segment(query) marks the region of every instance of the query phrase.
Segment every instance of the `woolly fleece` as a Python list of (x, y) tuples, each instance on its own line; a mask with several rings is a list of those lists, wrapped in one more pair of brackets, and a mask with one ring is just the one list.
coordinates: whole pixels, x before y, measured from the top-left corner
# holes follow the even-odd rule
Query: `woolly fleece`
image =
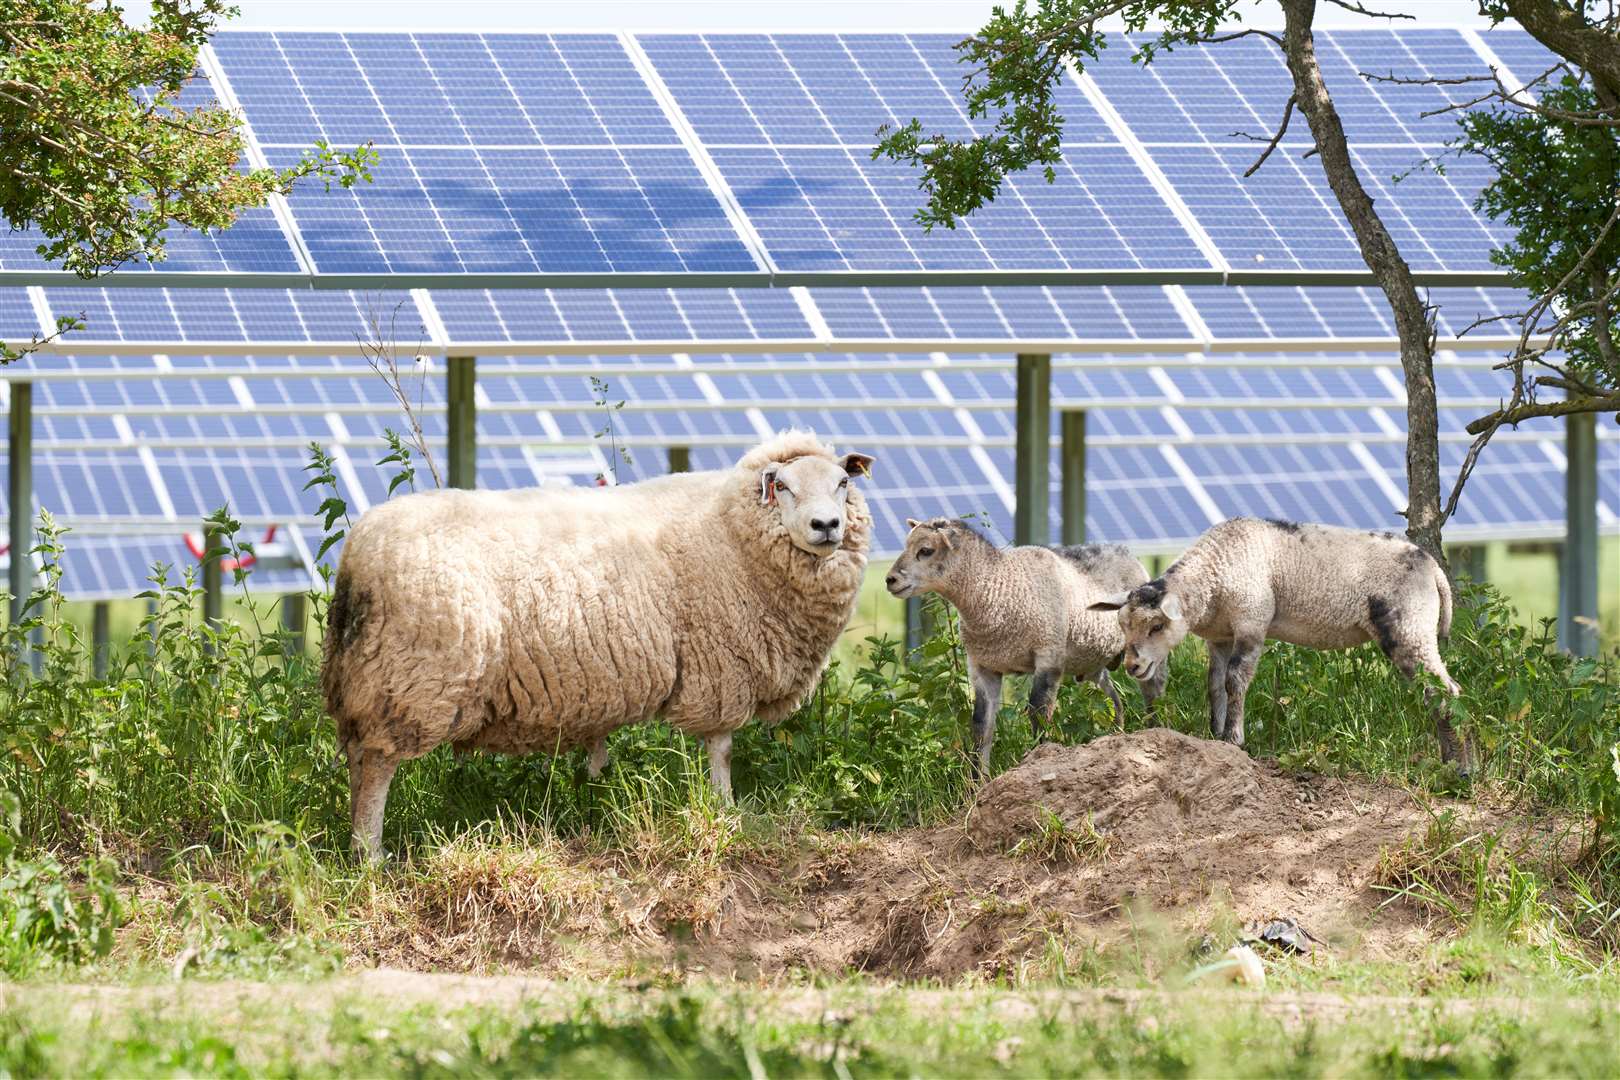
[(324, 647), (322, 687), (342, 747), (392, 762), (420, 756), (442, 743), (501, 752), (559, 751), (587, 745), (618, 727), (659, 716), (700, 737), (729, 732), (756, 716), (771, 723), (786, 717), (816, 684), (833, 645), (851, 617), (867, 560), (871, 521), (863, 496), (850, 485), (845, 534), (837, 551), (821, 558), (794, 547), (773, 508), (760, 502), (760, 472), (767, 464), (834, 452), (810, 434), (792, 430), (748, 452), (733, 469), (673, 475), (624, 486), (593, 490), (443, 491), (399, 497), (368, 512), (352, 531), (341, 559)]

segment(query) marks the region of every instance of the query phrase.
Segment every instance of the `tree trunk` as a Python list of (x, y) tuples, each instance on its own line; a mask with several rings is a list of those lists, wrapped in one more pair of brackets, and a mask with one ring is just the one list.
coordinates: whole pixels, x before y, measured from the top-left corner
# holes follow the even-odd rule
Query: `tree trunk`
[(1620, 44), (1615, 34), (1591, 23), (1577, 5), (1564, 4), (1553, 0), (1506, 0), (1507, 11), (1520, 25), (1548, 49), (1586, 71), (1593, 80), (1593, 87), (1600, 104), (1607, 109), (1620, 108)]
[(1280, 0), (1285, 16), (1284, 49), (1299, 107), (1308, 122), (1327, 180), (1355, 235), (1361, 254), (1392, 309), (1401, 348), (1401, 361), (1408, 400), (1407, 473), (1408, 489), (1407, 536), (1444, 564), (1441, 537), (1442, 514), (1440, 498), (1437, 400), (1433, 368), (1433, 333), (1426, 305), (1419, 295), (1409, 269), (1356, 173), (1340, 118), (1328, 92), (1315, 55), (1312, 28), (1317, 0)]

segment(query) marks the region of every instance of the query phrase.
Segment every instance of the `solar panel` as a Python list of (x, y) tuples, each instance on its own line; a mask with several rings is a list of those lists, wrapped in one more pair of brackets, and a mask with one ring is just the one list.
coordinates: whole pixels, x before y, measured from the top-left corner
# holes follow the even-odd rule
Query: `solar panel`
[(785, 35), (776, 37), (649, 36), (639, 39), (653, 66), (710, 154), (777, 265), (784, 269), (1115, 267), (1207, 266), (1194, 243), (1148, 186), (1146, 178), (1088, 102), (1071, 87), (1061, 92), (1064, 114), (1074, 119), (1076, 140), (1052, 185), (1033, 177), (1012, 177), (997, 202), (955, 229), (922, 234), (911, 219), (918, 202), (915, 176), (904, 167), (868, 159), (878, 126), (920, 117), (930, 129), (961, 136), (972, 129), (956, 88), (960, 78), (941, 77), (955, 60), (945, 37)]
[(301, 189), (289, 200), (305, 243), (320, 271), (751, 271), (759, 268), (629, 57), (615, 37), (581, 35), (452, 35), (446, 38), (391, 34), (221, 33), (213, 48), (270, 161), (285, 166), (317, 138), (345, 146), (373, 140), (384, 158), (374, 183), (343, 192)]

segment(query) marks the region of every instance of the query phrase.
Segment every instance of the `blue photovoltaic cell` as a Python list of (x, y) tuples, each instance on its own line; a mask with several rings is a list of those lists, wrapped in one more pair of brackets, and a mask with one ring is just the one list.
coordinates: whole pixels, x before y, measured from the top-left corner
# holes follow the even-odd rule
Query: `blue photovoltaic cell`
[[(1479, 32), (1486, 46), (1500, 60), (1514, 80), (1523, 84), (1531, 83), (1564, 61), (1537, 41), (1528, 32), (1517, 29), (1498, 28)], [(1537, 88), (1557, 84), (1563, 73), (1553, 74), (1549, 82), (1542, 82)]]
[(778, 263), (784, 269), (904, 267), (953, 268), (1060, 266), (1199, 266), (1206, 262), (1089, 103), (1071, 86), (1060, 91), (1062, 108), (1075, 129), (1055, 186), (1030, 176), (1011, 179), (996, 202), (956, 229), (924, 234), (911, 217), (918, 204), (916, 178), (909, 169), (868, 159), (879, 126), (920, 118), (930, 130), (961, 137), (986, 127), (970, 124), (960, 103), (959, 74), (948, 76), (955, 59), (943, 37), (793, 35), (789, 36), (647, 37), (641, 43)]
[(648, 290), (442, 290), (433, 294), (433, 302), (452, 341), (582, 341), (689, 340), (697, 344), (705, 340), (791, 339), (806, 340), (815, 336), (791, 293), (786, 290)]
[(914, 175), (906, 168), (888, 161), (872, 161), (864, 150), (838, 147), (763, 146), (715, 147), (711, 154), (779, 267), (797, 270), (864, 269), (1004, 269), (1070, 267), (1134, 269), (1207, 266), (1199, 251), (1120, 146), (1088, 144), (1067, 148), (1064, 161), (1054, 166), (1055, 183), (1027, 174), (1009, 177), (998, 200), (952, 230), (923, 231), (912, 217), (920, 203)]
[(0, 340), (14, 347), (23, 345), (44, 332), (35, 311), (28, 291), (23, 289), (2, 289), (0, 293)]
[(214, 47), (250, 122), (273, 162), (286, 165), (317, 138), (345, 146), (372, 140), (383, 154), (373, 182), (345, 191), (296, 190), (289, 203), (319, 271), (622, 272), (755, 270), (757, 266), (618, 40), (604, 36), (320, 34), (220, 34)]
[[(1235, 133), (1269, 136), (1281, 118), (1292, 84), (1276, 50), (1257, 38), (1161, 56), (1145, 68), (1108, 55), (1088, 69), (1234, 268), (1360, 269), (1363, 264), (1317, 164), (1291, 153), (1274, 155), (1254, 176), (1243, 178), (1258, 149)], [(1470, 86), (1414, 87), (1366, 81), (1359, 72), (1411, 78), (1481, 74), (1485, 64), (1457, 31), (1378, 31), (1318, 34), (1320, 61), (1344, 120), (1361, 177), (1384, 212), (1386, 223), (1415, 269), (1459, 269), (1488, 267), (1488, 251), (1506, 235), (1477, 218), (1470, 204), (1487, 175), (1479, 162), (1451, 161), (1445, 177), (1420, 167), (1456, 130), (1454, 113), (1425, 118), (1419, 114), (1467, 99)], [(1308, 141), (1308, 133), (1296, 124), (1285, 141)]]
[(1186, 338), (1190, 333), (1162, 287), (1112, 287), (1108, 288), (1065, 287), (817, 288), (810, 293), (834, 335), (843, 338), (1013, 338), (1058, 340), (1071, 339)]
[(1253, 515), (1371, 529), (1402, 528), (1402, 522), (1384, 492), (1348, 448), (1342, 445), (1289, 445), (1242, 447), (1204, 446), (1194, 443), (1177, 448), (1206, 491), (1226, 516)]
[(163, 345), (191, 341), (322, 341), (346, 343), (377, 340), (377, 329), (400, 346), (413, 348), (422, 336), (422, 320), (409, 293), (385, 291), (359, 292), (320, 290), (162, 288), (158, 289), (98, 288), (80, 286), (46, 288), (47, 303), (53, 315), (81, 318), (84, 328), (72, 332), (73, 339), (91, 341), (152, 341), (156, 352), (164, 352)]
[[(1210, 524), (1201, 514), (1183, 483), (1158, 447), (1099, 447), (1087, 453), (1087, 539), (1093, 542), (1131, 542), (1141, 545), (1179, 544), (1197, 536)], [(1061, 506), (1061, 461), (1055, 452), (1049, 462), (1049, 506)], [(1004, 476), (1011, 476), (1015, 456), (1011, 450), (992, 450), (991, 457)], [(1058, 542), (1060, 526), (1059, 514), (1053, 513), (1048, 542)]]

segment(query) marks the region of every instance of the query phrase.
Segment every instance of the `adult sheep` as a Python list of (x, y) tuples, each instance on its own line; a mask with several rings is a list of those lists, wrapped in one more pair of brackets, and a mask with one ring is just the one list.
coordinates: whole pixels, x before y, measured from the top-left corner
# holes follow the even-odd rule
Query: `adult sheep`
[(613, 729), (659, 716), (706, 741), (712, 785), (729, 800), (731, 734), (754, 716), (773, 722), (786, 717), (816, 684), (835, 641), (853, 613), (867, 558), (871, 517), (851, 478), (867, 472), (872, 458), (854, 453), (839, 456), (809, 433), (789, 430), (750, 451), (732, 469), (674, 475), (602, 490), (433, 491), (401, 497), (369, 510), (348, 536), (335, 584), (324, 645), (322, 689), (350, 770), (352, 846), (358, 856), (378, 856), (387, 791), (398, 764), (443, 744), (515, 754), (592, 746), (593, 767), (601, 762), (601, 741)]

